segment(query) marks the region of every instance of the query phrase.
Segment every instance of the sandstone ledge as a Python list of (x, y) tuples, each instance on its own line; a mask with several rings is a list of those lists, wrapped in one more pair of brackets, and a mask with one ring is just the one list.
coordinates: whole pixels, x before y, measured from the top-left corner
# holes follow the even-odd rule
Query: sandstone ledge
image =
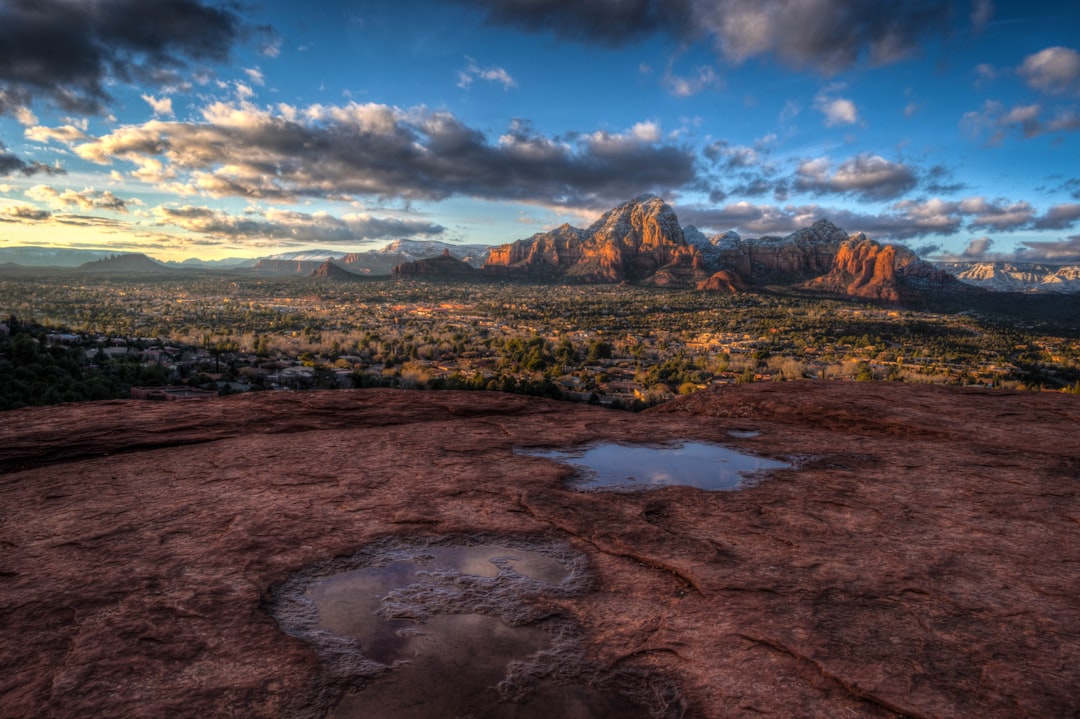
[[(700, 393), (639, 415), (498, 394), (374, 390), (246, 395), (201, 403), (104, 402), (7, 412), (0, 433), (0, 717), (319, 716), (334, 696), (310, 646), (283, 634), (262, 608), (272, 588), (300, 569), (352, 553), (374, 540), (396, 535), (537, 535), (571, 542), (590, 559), (595, 591), (560, 601), (559, 611), (581, 624), (596, 662), (657, 673), (677, 683), (688, 716), (1070, 717), (1080, 705), (1080, 432), (1080, 402), (1069, 396), (837, 382), (743, 385)], [(612, 439), (630, 442), (686, 438), (713, 440), (770, 456), (795, 458), (801, 465), (740, 492), (708, 493), (678, 487), (634, 495), (580, 494), (563, 489), (564, 467), (512, 450)], [(756, 438), (734, 439), (728, 430), (757, 430)]]

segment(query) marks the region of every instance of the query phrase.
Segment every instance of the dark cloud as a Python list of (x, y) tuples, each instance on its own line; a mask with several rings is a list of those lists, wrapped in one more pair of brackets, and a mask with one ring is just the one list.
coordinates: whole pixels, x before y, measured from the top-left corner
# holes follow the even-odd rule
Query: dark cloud
[(940, 165), (935, 165), (924, 171), (921, 178), (921, 187), (926, 191), (935, 195), (945, 195), (954, 194), (968, 188), (965, 183), (955, 181), (952, 171), (947, 167)]
[(687, 23), (691, 17), (692, 0), (576, 0), (570, 3), (563, 0), (457, 0), (464, 4), (484, 8), (491, 22), (537, 32), (549, 32), (563, 39), (607, 46), (623, 46), (657, 33), (685, 35), (692, 29)]
[(993, 239), (984, 236), (983, 237), (975, 238), (970, 241), (961, 254), (962, 257), (971, 260), (979, 260), (987, 256), (993, 244)]
[(19, 174), (26, 176), (31, 176), (36, 174), (57, 175), (66, 174), (63, 169), (38, 162), (28, 162), (12, 153), (6, 151), (6, 147), (0, 142), (0, 177), (4, 177)]
[(46, 210), (42, 210), (29, 205), (17, 205), (15, 206), (0, 207), (0, 222), (25, 223), (41, 222), (49, 220), (53, 214)]
[(1080, 200), (1080, 178), (1072, 178), (1063, 182), (1062, 189), (1070, 193), (1071, 197)]
[(170, 225), (207, 235), (241, 239), (265, 239), (320, 242), (360, 242), (365, 240), (440, 235), (446, 228), (429, 222), (394, 218), (380, 218), (358, 214), (339, 217), (324, 213), (304, 213), (271, 209), (263, 213), (254, 213), (244, 218), (206, 207), (186, 206), (175, 208), (163, 206), (154, 209), (154, 214), (160, 225)]
[(227, 9), (198, 0), (98, 0), (91, 2), (64, 0), (4, 0), (0, 5), (0, 94), (7, 95), (4, 109), (30, 104), (31, 99), (46, 98), (64, 111), (101, 113), (109, 96), (106, 87), (112, 81), (170, 81), (191, 61), (224, 61), (241, 33), (239, 16)]
[(1080, 235), (1074, 235), (1060, 241), (1029, 241), (1022, 243), (1025, 247), (1018, 255), (1019, 259), (1026, 262), (1045, 262), (1053, 264), (1075, 264), (1080, 263)]
[(1074, 226), (1080, 218), (1080, 204), (1059, 204), (1049, 208), (1043, 216), (1036, 218), (1032, 225), (1034, 229), (1045, 230), (1062, 230)]
[(651, 35), (665, 34), (687, 43), (705, 38), (725, 60), (738, 63), (758, 56), (776, 56), (787, 64), (832, 73), (849, 67), (864, 59), (875, 65), (891, 62), (915, 52), (926, 36), (943, 35), (953, 19), (952, 5), (948, 0), (911, 0), (907, 2), (876, 3), (841, 0), (605, 0), (457, 0), (486, 10), (489, 21), (538, 32), (548, 32), (567, 40), (614, 46), (626, 45)]
[(918, 183), (916, 172), (904, 163), (892, 162), (876, 155), (861, 154), (847, 160), (834, 169), (828, 158), (820, 158), (802, 163), (797, 170), (793, 180), (794, 190), (819, 194), (849, 194), (868, 200), (884, 200), (896, 198), (915, 188)]
[(1027, 140), (1046, 134), (1060, 132), (1071, 132), (1080, 129), (1080, 116), (1074, 108), (1059, 108), (1051, 119), (1043, 119), (1043, 107), (1037, 103), (1029, 105), (1015, 105), (1007, 111), (1003, 104), (994, 100), (987, 100), (980, 111), (972, 111), (965, 113), (961, 119), (960, 125), (972, 138), (979, 138), (987, 134), (987, 144), (991, 146), (1001, 145), (1009, 131), (1017, 131)]
[(272, 113), (252, 107), (219, 104), (206, 109), (204, 123), (151, 121), (142, 125), (122, 127), (110, 134), (75, 146), (78, 156), (106, 165), (118, 159), (136, 163), (136, 177), (158, 184), (175, 184), (174, 176), (186, 175), (189, 190), (220, 196), (287, 199), (299, 196), (337, 197), (359, 195), (410, 200), (439, 200), (454, 196), (523, 201), (563, 206), (605, 208), (646, 191), (662, 194), (697, 183), (695, 155), (685, 148), (660, 143), (657, 134), (637, 126), (624, 134), (601, 132), (556, 139), (537, 134), (526, 122), (516, 122), (495, 142), (449, 113), (420, 109), (404, 110), (377, 104), (280, 108)]
[[(861, 231), (876, 239), (905, 240), (932, 235), (953, 235), (965, 228), (1010, 231), (1026, 229), (1064, 229), (1080, 222), (1080, 205), (1056, 205), (1040, 216), (1027, 202), (1011, 202), (1001, 199), (989, 201), (981, 197), (969, 197), (959, 201), (931, 200), (904, 200), (893, 203), (884, 212), (860, 212), (817, 205), (759, 205), (748, 202), (733, 203), (723, 208), (679, 207), (679, 219), (703, 229), (719, 231), (735, 228), (742, 232), (773, 234), (790, 232), (797, 228), (809, 226), (818, 219), (826, 218), (851, 232)], [(937, 249), (932, 247), (922, 250), (920, 254), (929, 254)], [(978, 244), (970, 246), (973, 252), (978, 249)]]
[(748, 202), (733, 203), (723, 208), (679, 207), (678, 212), (681, 221), (712, 231), (735, 229), (743, 233), (758, 234), (787, 234), (801, 227), (808, 227), (819, 219), (826, 218), (850, 232), (863, 232), (877, 239), (902, 240), (937, 234), (947, 235), (957, 233), (964, 221), (949, 204), (937, 200), (920, 203), (909, 201), (896, 203), (885, 213), (863, 213), (817, 205), (760, 205)]

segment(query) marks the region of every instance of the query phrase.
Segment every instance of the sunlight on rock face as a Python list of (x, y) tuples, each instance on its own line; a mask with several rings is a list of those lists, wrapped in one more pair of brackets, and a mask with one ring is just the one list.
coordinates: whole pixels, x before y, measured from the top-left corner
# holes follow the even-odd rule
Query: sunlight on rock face
[(487, 541), (389, 540), (349, 560), (302, 572), (280, 588), (270, 609), (285, 631), (315, 644), (329, 673), (348, 689), (328, 716), (338, 718), (428, 719), (437, 717), (520, 718), (639, 716), (668, 716), (667, 705), (647, 707), (617, 689), (618, 677), (589, 664), (584, 658), (579, 631), (571, 620), (543, 608), (543, 599), (572, 596), (587, 589), (586, 558), (562, 545), (530, 540)]
[(568, 483), (572, 488), (584, 491), (599, 490), (623, 492), (640, 491), (675, 485), (684, 485), (712, 491), (738, 489), (755, 473), (771, 470), (790, 468), (790, 464), (740, 452), (718, 445), (700, 442), (687, 442), (676, 445), (629, 445), (608, 443), (567, 450), (531, 450), (524, 453), (554, 460), (574, 467), (578, 472)]

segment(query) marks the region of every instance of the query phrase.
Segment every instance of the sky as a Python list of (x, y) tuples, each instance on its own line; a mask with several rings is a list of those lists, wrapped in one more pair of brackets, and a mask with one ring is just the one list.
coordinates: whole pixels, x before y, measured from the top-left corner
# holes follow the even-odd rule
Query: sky
[(745, 237), (785, 234), (823, 218), (882, 242), (902, 243), (931, 259), (1080, 262), (1080, 3), (916, 0), (426, 0), (249, 0), (0, 0), (0, 246), (35, 245), (144, 252), (159, 259), (251, 257), (314, 248), (345, 252), (377, 248), (399, 238), (499, 245), (568, 223), (583, 228), (614, 206), (643, 193), (656, 193), (673, 206), (681, 222), (711, 235), (733, 229)]

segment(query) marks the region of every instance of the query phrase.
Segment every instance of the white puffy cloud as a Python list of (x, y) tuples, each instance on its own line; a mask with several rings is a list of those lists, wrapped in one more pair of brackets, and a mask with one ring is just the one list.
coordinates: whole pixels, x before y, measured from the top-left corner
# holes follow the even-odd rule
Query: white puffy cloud
[(853, 101), (849, 99), (835, 96), (836, 92), (843, 89), (843, 85), (837, 84), (823, 89), (815, 96), (814, 107), (825, 116), (825, 125), (829, 127), (854, 124), (859, 121), (858, 111)]
[(76, 207), (84, 211), (99, 210), (107, 210), (116, 212), (127, 213), (129, 204), (139, 205), (143, 203), (136, 199), (125, 199), (118, 197), (109, 190), (94, 190), (89, 188), (79, 191), (68, 189), (61, 191), (46, 185), (37, 185), (28, 189), (25, 193), (27, 197), (57, 207)]
[(140, 96), (152, 109), (155, 116), (166, 117), (170, 117), (174, 115), (172, 104), (172, 99), (168, 97), (161, 98), (157, 98), (148, 94), (144, 94)]
[(105, 135), (74, 142), (74, 152), (83, 159), (106, 165), (119, 161), (134, 163), (133, 176), (147, 182), (210, 195), (286, 200), (302, 196), (330, 198), (357, 195), (414, 200), (438, 200), (453, 196), (526, 201), (550, 205), (602, 207), (648, 190), (662, 195), (697, 181), (695, 156), (689, 149), (659, 142), (650, 123), (641, 123), (625, 133), (598, 132), (551, 138), (535, 133), (527, 122), (516, 122), (495, 142), (446, 111), (433, 111), (423, 107), (403, 109), (373, 103), (365, 104), (257, 107), (248, 103), (217, 103), (203, 109), (203, 122), (168, 122), (161, 120), (122, 126)]
[(1031, 87), (1046, 93), (1058, 95), (1080, 91), (1080, 53), (1070, 48), (1054, 46), (1026, 57), (1018, 69), (1019, 74), (1023, 76)]
[(892, 162), (880, 156), (867, 154), (860, 154), (843, 162), (834, 170), (830, 158), (824, 157), (803, 162), (797, 169), (793, 184), (794, 189), (818, 194), (827, 193), (851, 194), (870, 200), (892, 199), (914, 189), (918, 182), (915, 171), (904, 163)]

